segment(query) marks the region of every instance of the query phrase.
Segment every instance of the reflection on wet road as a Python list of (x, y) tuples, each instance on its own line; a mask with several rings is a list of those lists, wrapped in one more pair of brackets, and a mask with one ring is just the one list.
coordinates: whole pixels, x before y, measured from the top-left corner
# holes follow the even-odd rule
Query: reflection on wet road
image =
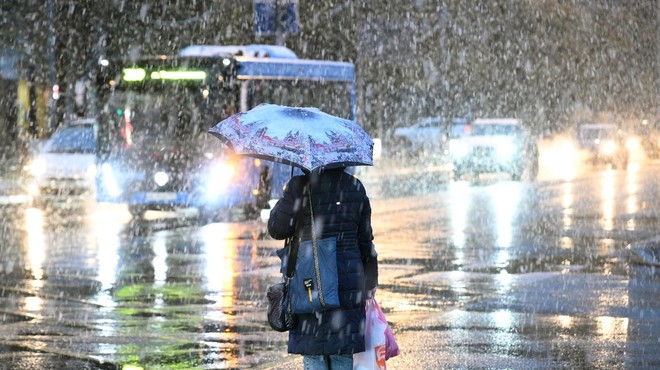
[[(388, 368), (480, 368), (486, 363), (495, 368), (651, 368), (658, 366), (657, 335), (660, 330), (659, 280), (654, 271), (627, 264), (627, 244), (654, 236), (658, 229), (658, 165), (650, 163), (617, 171), (599, 167), (569, 179), (514, 182), (496, 176), (456, 182), (439, 181), (431, 173), (381, 181), (373, 195), (373, 222), (380, 263), (380, 286), (377, 296), (400, 341), (403, 355), (389, 361)], [(286, 334), (273, 333), (265, 322), (264, 292), (279, 274), (274, 251), (282, 244), (266, 237), (264, 225), (254, 220), (204, 225), (176, 218), (133, 225), (126, 209), (105, 205), (84, 205), (75, 207), (61, 206), (44, 209), (16, 206), (1, 208), (6, 221), (0, 239), (0, 318), (0, 352), (11, 353), (13, 367), (74, 367), (82, 361), (90, 368), (252, 368), (289, 368), (300, 365), (298, 356), (285, 356)]]
[(186, 368), (212, 364), (217, 368), (233, 368), (244, 367), (264, 360), (263, 352), (275, 343), (282, 343), (282, 337), (273, 335), (262, 320), (263, 294), (273, 275), (259, 270), (271, 270), (275, 263), (273, 250), (280, 244), (263, 238), (263, 225), (255, 222), (212, 224), (202, 227), (188, 226), (174, 219), (165, 229), (144, 234), (136, 231), (146, 225), (131, 225), (123, 210), (101, 208), (92, 209), (60, 210), (45, 211), (30, 207), (15, 215), (16, 229), (8, 228), (3, 237), (0, 309), (3, 313), (2, 330), (7, 340), (0, 348), (19, 348), (23, 351), (45, 352), (53, 355), (42, 358), (49, 365), (57, 355), (67, 360), (82, 359), (103, 367), (111, 367), (115, 364), (152, 367), (157, 366)]
[[(386, 266), (401, 266), (401, 270), (388, 277), (381, 305), (390, 310), (387, 318), (396, 324), (403, 322), (399, 334), (412, 350), (411, 356), (391, 361), (396, 368), (439, 367), (481, 368), (485, 362), (495, 368), (656, 368), (660, 362), (657, 352), (657, 334), (660, 330), (660, 306), (653, 297), (660, 286), (660, 276), (652, 269), (645, 274), (637, 274), (639, 266), (627, 264), (627, 245), (656, 236), (658, 228), (658, 168), (648, 164), (644, 167), (634, 166), (625, 171), (598, 168), (574, 179), (533, 182), (512, 182), (500, 177), (439, 184), (436, 192), (421, 192), (412, 197), (382, 201), (388, 207), (375, 207), (380, 257)], [(414, 359), (428, 358), (428, 353), (435, 353), (433, 360), (420, 362)], [(422, 350), (414, 343), (426, 343)]]

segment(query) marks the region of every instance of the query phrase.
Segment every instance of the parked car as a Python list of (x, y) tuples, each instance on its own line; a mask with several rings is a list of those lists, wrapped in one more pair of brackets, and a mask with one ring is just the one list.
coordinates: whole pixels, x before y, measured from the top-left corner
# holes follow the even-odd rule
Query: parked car
[(463, 128), (467, 124), (467, 120), (463, 118), (454, 118), (450, 120), (443, 117), (427, 117), (410, 126), (396, 128), (393, 133), (394, 143), (395, 149), (402, 155), (406, 157), (439, 155), (442, 156), (448, 154), (447, 144), (449, 139), (453, 135), (459, 135)]
[(67, 122), (60, 126), (46, 142), (30, 164), (30, 169), (34, 180), (30, 188), (30, 192), (37, 201), (53, 197), (61, 197), (93, 195), (95, 191), (96, 175), (96, 146), (97, 128), (95, 119), (81, 119)]
[(506, 172), (510, 174), (513, 180), (520, 180), (525, 170), (527, 170), (531, 179), (535, 179), (538, 172), (538, 147), (530, 132), (524, 127), (520, 119), (508, 118), (484, 118), (474, 120), (466, 129), (466, 133), (450, 140), (450, 155), (453, 166), (454, 178), (459, 178), (468, 173), (472, 174)]
[(625, 135), (621, 131), (615, 124), (607, 123), (583, 123), (578, 126), (577, 133), (577, 143), (580, 148), (588, 151), (588, 161), (592, 164), (609, 164), (614, 168), (626, 168), (629, 160), (629, 153), (626, 147)]

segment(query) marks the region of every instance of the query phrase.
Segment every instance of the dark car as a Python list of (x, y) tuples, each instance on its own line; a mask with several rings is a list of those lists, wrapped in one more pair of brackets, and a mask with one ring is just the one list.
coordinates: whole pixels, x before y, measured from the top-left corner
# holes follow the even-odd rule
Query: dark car
[(592, 165), (601, 164), (609, 164), (614, 168), (626, 168), (629, 160), (629, 153), (625, 144), (625, 138), (619, 129), (615, 124), (605, 123), (585, 123), (578, 126), (577, 134), (577, 142), (581, 149), (586, 150), (589, 152), (588, 160)]

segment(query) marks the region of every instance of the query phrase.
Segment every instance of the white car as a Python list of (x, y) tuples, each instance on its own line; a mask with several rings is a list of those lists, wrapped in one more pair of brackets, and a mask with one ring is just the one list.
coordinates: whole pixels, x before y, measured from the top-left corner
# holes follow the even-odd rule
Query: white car
[(96, 182), (96, 146), (97, 128), (95, 119), (82, 119), (68, 122), (59, 127), (45, 143), (30, 165), (30, 170), (34, 180), (29, 189), (35, 199), (42, 199), (54, 197), (86, 196), (95, 194)]
[(394, 143), (397, 150), (405, 156), (438, 155), (445, 155), (446, 145), (448, 138), (460, 131), (455, 128), (461, 128), (468, 122), (463, 118), (454, 118), (450, 120), (443, 117), (428, 117), (420, 120), (415, 124), (405, 127), (399, 127), (394, 130), (393, 135)]
[(484, 118), (474, 120), (469, 126), (465, 135), (450, 140), (450, 154), (454, 169), (454, 177), (459, 178), (466, 173), (474, 174), (485, 173), (506, 172), (510, 174), (513, 180), (520, 180), (524, 171), (528, 170), (530, 178), (535, 179), (538, 171), (538, 151), (537, 144), (528, 131), (524, 128), (520, 119), (506, 118)]

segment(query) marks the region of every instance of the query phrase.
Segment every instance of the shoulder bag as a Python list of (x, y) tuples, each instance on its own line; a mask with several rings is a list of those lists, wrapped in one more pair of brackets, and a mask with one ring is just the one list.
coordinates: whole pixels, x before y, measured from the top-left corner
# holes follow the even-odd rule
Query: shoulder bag
[(337, 255), (336, 250), (336, 238), (332, 237), (318, 240), (316, 233), (314, 210), (313, 211), (311, 188), (309, 202), (311, 212), (312, 240), (301, 241), (298, 247), (295, 269), (290, 285), (290, 298), (293, 312), (297, 314), (320, 312), (340, 307), (338, 287)]
[[(267, 293), (268, 306), (267, 309), (267, 317), (269, 324), (273, 330), (280, 332), (285, 332), (296, 326), (296, 317), (292, 310), (290, 295), (290, 285), (296, 263), (300, 238), (300, 230), (304, 213), (302, 207), (297, 214), (294, 229), (294, 235), (286, 240), (284, 248), (278, 251), (278, 255), (282, 261), (282, 268), (283, 278), (281, 282), (272, 285), (268, 288)], [(306, 185), (303, 193), (303, 200), (307, 189)]]

